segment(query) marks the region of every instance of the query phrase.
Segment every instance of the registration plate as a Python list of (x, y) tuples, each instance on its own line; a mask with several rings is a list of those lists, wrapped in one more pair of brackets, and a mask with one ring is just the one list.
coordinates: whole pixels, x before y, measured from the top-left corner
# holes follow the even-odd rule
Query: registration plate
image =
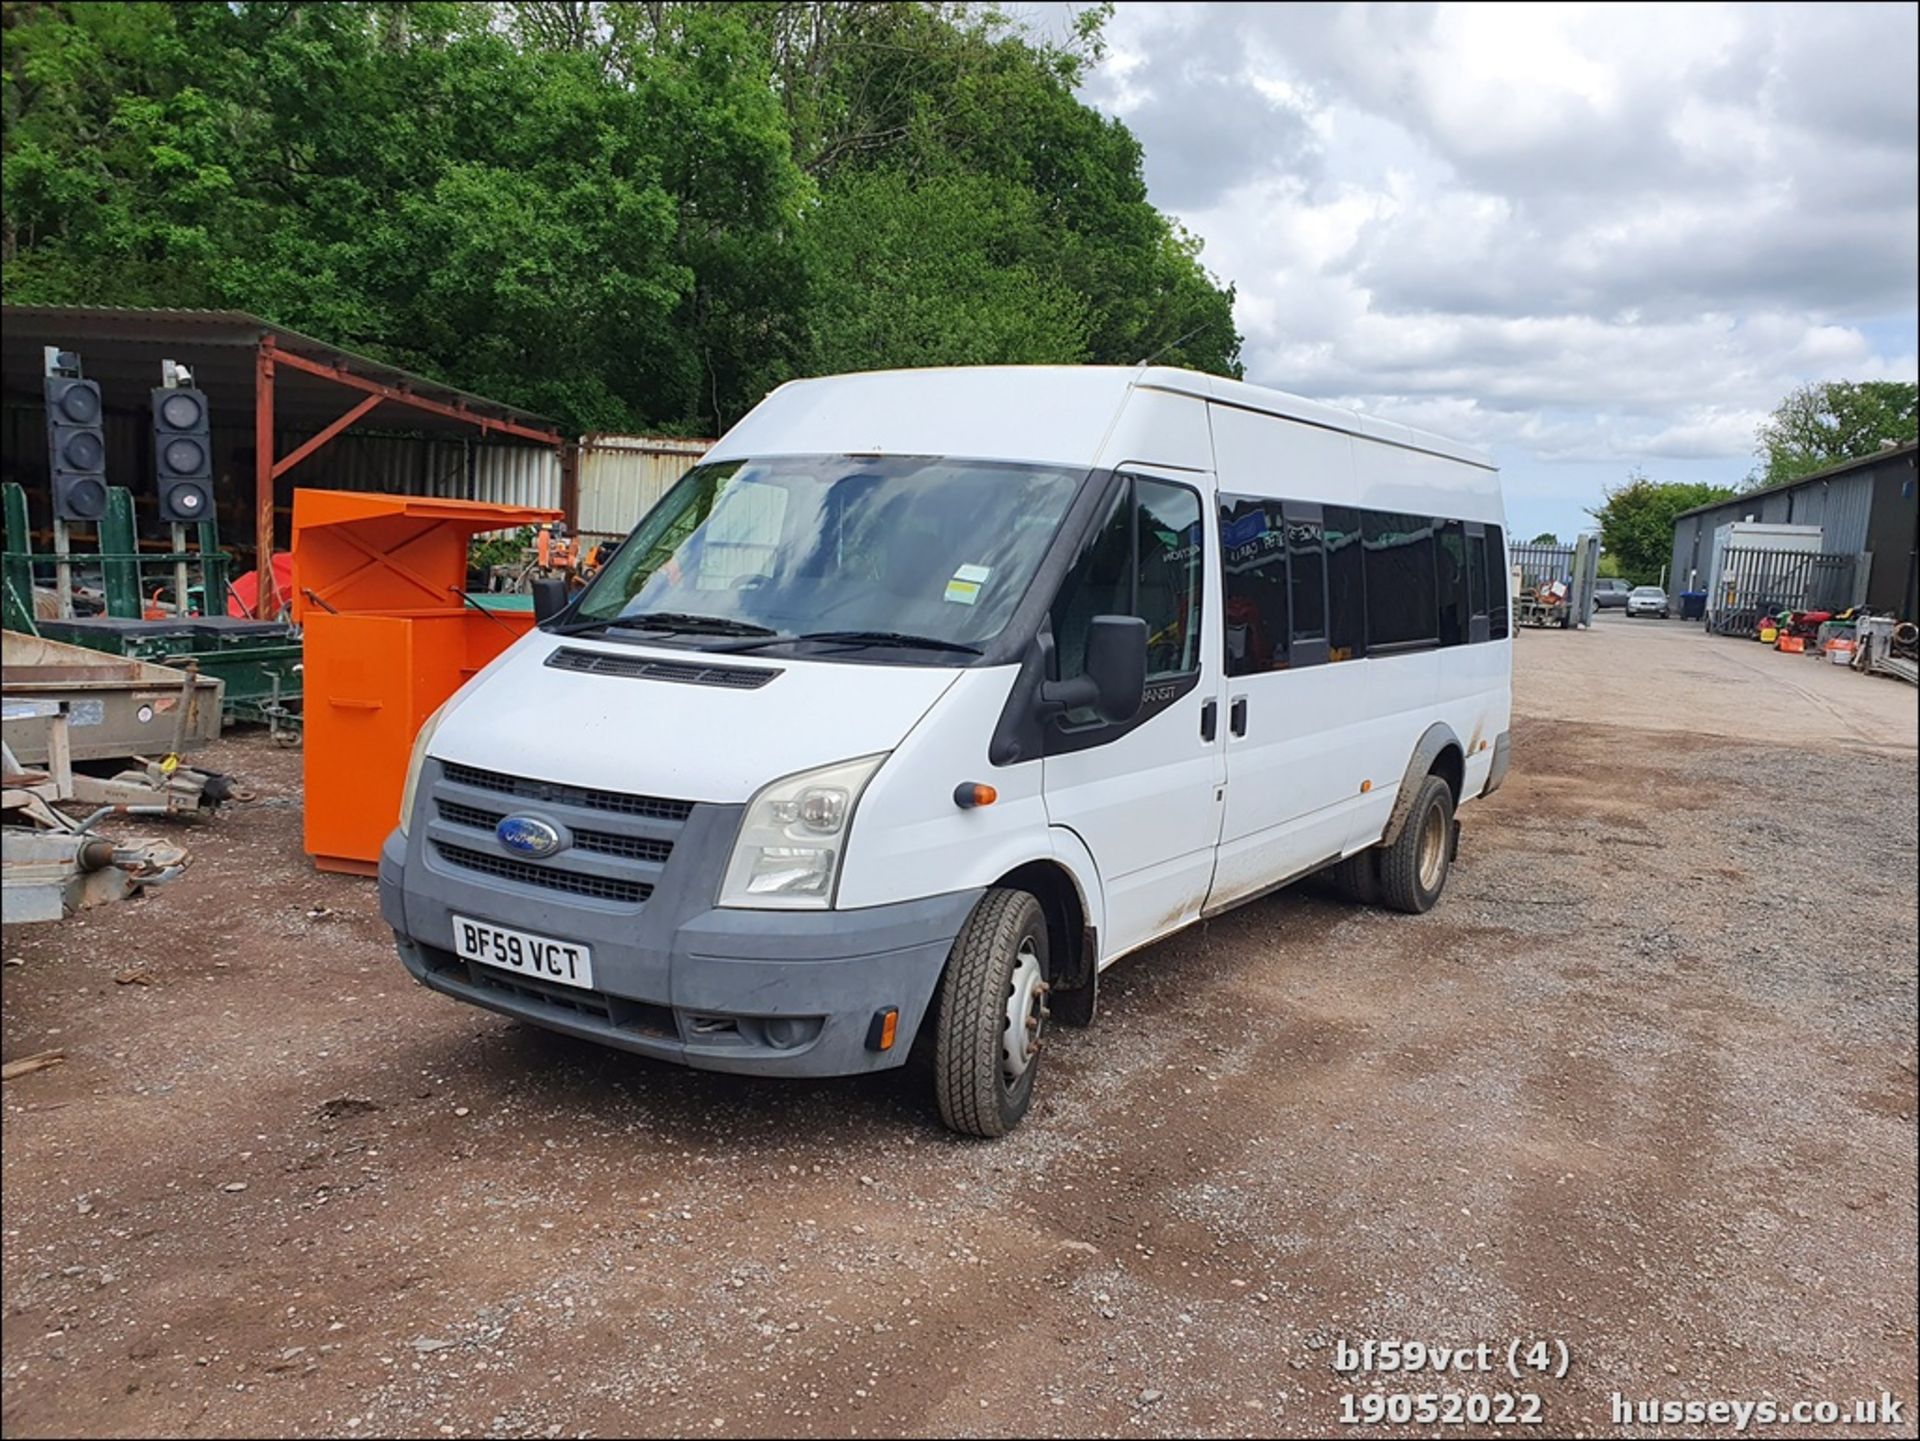
[(582, 944), (523, 932), (455, 915), (452, 919), (456, 952), (464, 959), (559, 984), (583, 988), (593, 987), (590, 947)]

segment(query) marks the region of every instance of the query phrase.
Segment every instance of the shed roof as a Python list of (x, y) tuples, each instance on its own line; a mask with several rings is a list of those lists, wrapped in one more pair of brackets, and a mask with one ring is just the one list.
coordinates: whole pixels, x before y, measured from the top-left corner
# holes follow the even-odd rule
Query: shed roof
[(1749, 491), (1691, 508), (1675, 515), (1676, 520), (1734, 505), (1745, 504), (1759, 497), (1789, 490), (1812, 483), (1825, 481), (1902, 456), (1913, 456), (1920, 447), (1920, 443), (1911, 441), (1836, 464), (1816, 472), (1787, 481)]
[[(85, 376), (100, 382), (104, 405), (114, 410), (145, 410), (149, 391), (160, 384), (160, 361), (169, 358), (189, 367), (217, 423), (253, 423), (255, 349), (269, 335), (279, 349), (353, 372), (362, 378), (481, 416), (559, 433), (559, 423), (535, 413), (453, 387), (239, 311), (8, 304), (0, 308), (0, 380), (8, 396), (41, 400), (45, 345), (78, 352)], [(324, 428), (355, 402), (355, 393), (329, 380), (287, 366), (276, 371), (275, 428), (303, 431)], [(424, 433), (472, 434), (469, 423), (387, 401), (369, 413), (363, 424)]]

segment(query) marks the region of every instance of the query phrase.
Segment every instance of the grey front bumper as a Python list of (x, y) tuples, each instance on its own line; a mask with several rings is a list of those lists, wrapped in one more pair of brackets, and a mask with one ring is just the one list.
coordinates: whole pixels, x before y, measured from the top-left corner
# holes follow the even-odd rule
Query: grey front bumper
[[(755, 911), (708, 908), (685, 915), (663, 936), (658, 925), (617, 925), (598, 907), (582, 906), (569, 915), (546, 896), (516, 897), (511, 887), (484, 885), (427, 864), (396, 830), (383, 846), (379, 869), (380, 904), (408, 972), (435, 991), (547, 1028), (699, 1069), (798, 1077), (843, 1075), (886, 1069), (903, 1063), (939, 980), (953, 940), (983, 892), (973, 889), (897, 904), (847, 911)], [(460, 959), (451, 946), (454, 913), (511, 927), (590, 943), (597, 978), (606, 989), (588, 992), (537, 981)], [(868, 1045), (874, 1017), (897, 1007), (897, 1041), (885, 1052)]]

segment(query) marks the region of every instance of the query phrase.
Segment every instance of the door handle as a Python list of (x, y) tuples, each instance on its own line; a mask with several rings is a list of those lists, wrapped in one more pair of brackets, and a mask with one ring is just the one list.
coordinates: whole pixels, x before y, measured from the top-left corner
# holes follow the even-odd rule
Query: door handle
[(1244, 737), (1247, 730), (1247, 715), (1248, 705), (1247, 698), (1243, 696), (1231, 700), (1229, 715), (1230, 732), (1237, 737)]
[(1209, 698), (1202, 703), (1200, 718), (1200, 731), (1204, 743), (1211, 743), (1217, 738), (1218, 709), (1217, 701)]

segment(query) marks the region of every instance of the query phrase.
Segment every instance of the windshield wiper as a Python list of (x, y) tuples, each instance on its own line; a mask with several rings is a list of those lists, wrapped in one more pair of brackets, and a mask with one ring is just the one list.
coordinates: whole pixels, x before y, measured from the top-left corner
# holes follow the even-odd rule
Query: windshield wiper
[(724, 617), (675, 612), (648, 612), (632, 615), (624, 615), (602, 620), (575, 621), (562, 626), (550, 628), (550, 633), (568, 635), (599, 629), (736, 636), (773, 637), (778, 633), (769, 627)]
[(979, 647), (935, 637), (902, 632), (879, 630), (845, 630), (801, 633), (791, 639), (806, 641), (839, 642), (855, 645), (890, 645), (910, 648), (929, 649), (978, 655), (983, 653)]

